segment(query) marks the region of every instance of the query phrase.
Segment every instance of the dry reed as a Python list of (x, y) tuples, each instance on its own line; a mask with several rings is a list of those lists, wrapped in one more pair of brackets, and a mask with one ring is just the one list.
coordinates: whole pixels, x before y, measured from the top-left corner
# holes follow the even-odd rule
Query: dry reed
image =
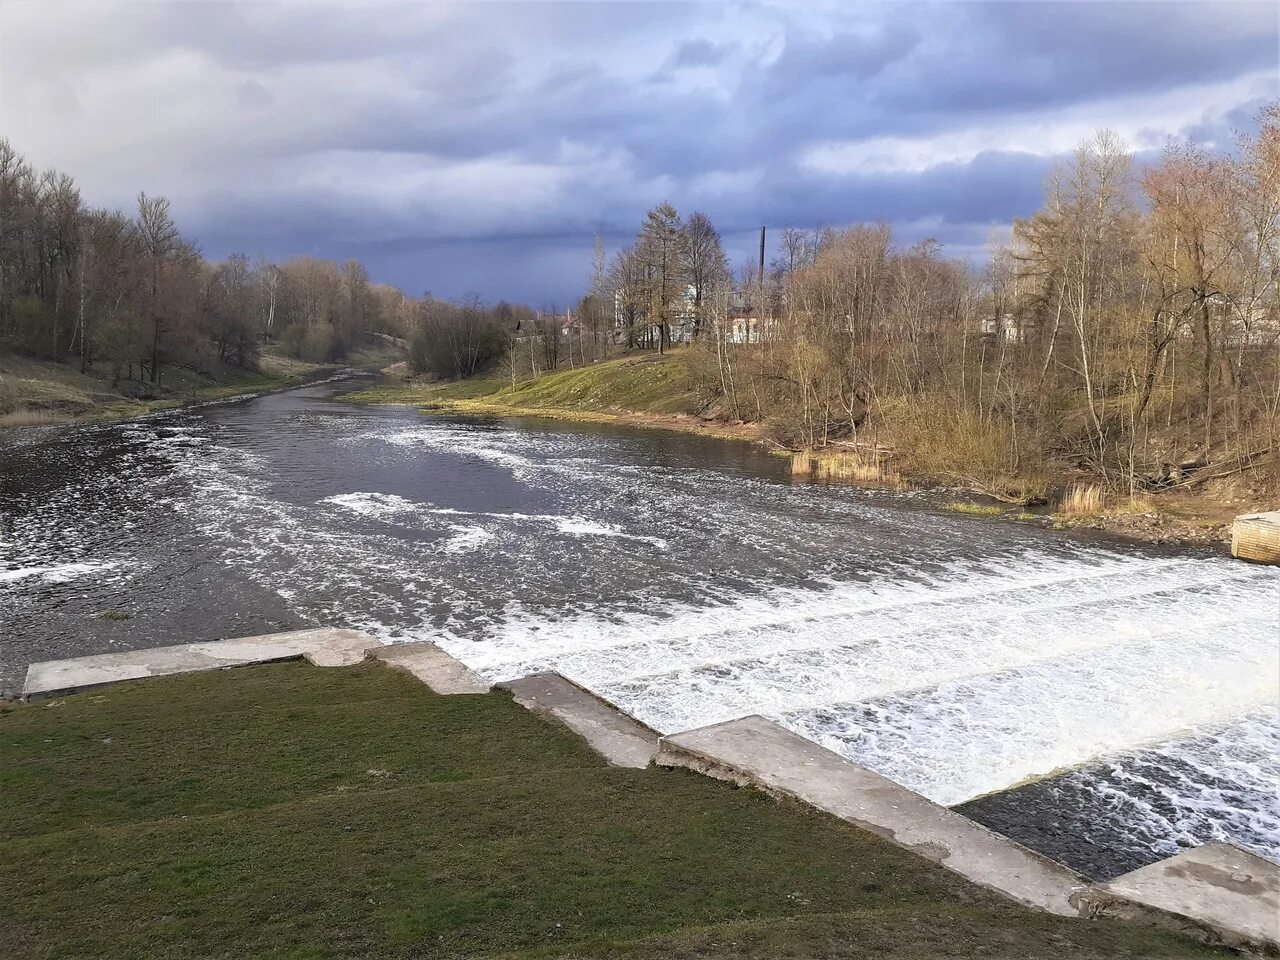
[(791, 457), (791, 474), (794, 476), (811, 476), (815, 468), (815, 459), (810, 451), (805, 450), (794, 453)]
[(1100, 486), (1087, 484), (1076, 484), (1069, 488), (1064, 495), (1060, 509), (1061, 513), (1071, 516), (1097, 516), (1103, 512), (1105, 503), (1104, 493)]
[(896, 475), (880, 461), (868, 462), (856, 453), (850, 452), (830, 452), (815, 458), (813, 471), (816, 477), (823, 480), (865, 483), (882, 483), (896, 481)]

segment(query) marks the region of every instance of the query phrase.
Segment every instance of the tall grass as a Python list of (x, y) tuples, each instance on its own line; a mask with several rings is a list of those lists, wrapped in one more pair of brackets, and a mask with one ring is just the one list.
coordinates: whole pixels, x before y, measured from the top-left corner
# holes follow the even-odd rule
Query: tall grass
[(830, 482), (879, 483), (896, 483), (898, 478), (894, 470), (879, 460), (869, 462), (854, 451), (800, 451), (792, 456), (791, 471), (793, 476), (811, 477)]
[(856, 453), (838, 452), (820, 457), (816, 461), (815, 475), (819, 478), (827, 480), (880, 483), (892, 478), (882, 462), (866, 462)]
[(792, 476), (798, 476), (809, 477), (813, 475), (815, 470), (815, 461), (812, 452), (807, 450), (792, 454), (790, 467)]
[(1075, 484), (1064, 493), (1058, 512), (1066, 516), (1085, 517), (1095, 517), (1105, 514), (1114, 516), (1119, 515), (1150, 513), (1159, 510), (1155, 500), (1147, 494), (1137, 493), (1126, 496), (1108, 496), (1101, 486), (1092, 484)]
[(1099, 485), (1085, 484), (1076, 484), (1069, 488), (1064, 495), (1060, 507), (1060, 513), (1071, 516), (1097, 516), (1103, 513), (1105, 506), (1105, 497), (1102, 489)]

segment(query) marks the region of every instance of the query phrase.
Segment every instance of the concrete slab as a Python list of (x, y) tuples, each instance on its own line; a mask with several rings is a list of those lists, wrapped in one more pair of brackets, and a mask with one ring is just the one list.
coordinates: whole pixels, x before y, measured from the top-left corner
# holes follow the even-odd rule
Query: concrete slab
[(646, 768), (658, 750), (659, 734), (602, 698), (555, 672), (545, 672), (497, 684), (497, 688), (509, 691), (517, 702), (536, 713), (555, 718), (584, 738), (593, 749), (615, 766), (634, 768)]
[(1028, 905), (1059, 915), (1078, 916), (1070, 896), (1087, 883), (1080, 875), (989, 830), (971, 820), (810, 741), (761, 716), (748, 717), (664, 737), (655, 761), (658, 765), (687, 767), (711, 776), (798, 799), (885, 838), (972, 881)]
[(1235, 518), (1232, 527), (1231, 552), (1234, 557), (1261, 563), (1280, 564), (1280, 510), (1239, 516)]
[(1164, 924), (1217, 944), (1275, 955), (1280, 951), (1280, 866), (1228, 843), (1208, 843), (1131, 872), (1081, 893), (1076, 899), (1083, 914), (1158, 921), (1145, 907), (1167, 915), (1173, 922)]
[(436, 693), (448, 695), (487, 693), (492, 687), (485, 679), (431, 641), (398, 643), (370, 649), (367, 655), (410, 673)]
[(362, 662), (368, 647), (380, 645), (376, 639), (361, 631), (330, 628), (318, 628), (258, 636), (194, 643), (35, 663), (28, 667), (23, 695), (27, 699), (48, 698), (129, 680), (302, 658), (318, 666), (343, 666)]

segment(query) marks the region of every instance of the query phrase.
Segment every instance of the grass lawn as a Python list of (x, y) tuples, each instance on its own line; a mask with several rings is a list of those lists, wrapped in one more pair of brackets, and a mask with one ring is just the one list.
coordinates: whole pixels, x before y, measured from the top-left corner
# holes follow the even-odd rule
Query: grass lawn
[(637, 354), (518, 379), (514, 385), (495, 372), (455, 382), (434, 385), (382, 384), (343, 397), (344, 402), (420, 404), (462, 410), (524, 413), (590, 419), (590, 413), (608, 414), (695, 415), (703, 405), (689, 372), (687, 351), (675, 351), (662, 356), (650, 353)]
[(381, 664), (326, 670), (293, 663), (144, 681), (44, 703), (0, 706), (0, 958), (159, 958), (501, 957), (662, 958), (1204, 957), (1218, 954), (1169, 935), (1117, 923), (1069, 921), (1021, 909), (843, 822), (682, 770), (610, 769), (570, 733), (526, 713), (503, 694), (443, 697)]

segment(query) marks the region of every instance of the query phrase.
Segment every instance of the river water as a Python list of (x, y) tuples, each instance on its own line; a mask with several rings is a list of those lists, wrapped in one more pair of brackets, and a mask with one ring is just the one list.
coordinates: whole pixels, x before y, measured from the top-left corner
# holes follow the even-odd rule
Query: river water
[(29, 661), (326, 624), (362, 628), (387, 641), (431, 638), (492, 679), (553, 668), (595, 689), (665, 733), (757, 712), (1087, 873), (1105, 878), (1199, 842), (1225, 838), (1280, 858), (1280, 662), (1280, 572), (1212, 554), (1121, 545), (944, 512), (932, 496), (793, 483), (786, 462), (747, 445), (667, 432), (426, 417), (404, 408), (362, 408), (340, 402), (349, 384), (330, 384), (108, 425), (12, 432), (0, 439), (0, 684), (14, 692)]

